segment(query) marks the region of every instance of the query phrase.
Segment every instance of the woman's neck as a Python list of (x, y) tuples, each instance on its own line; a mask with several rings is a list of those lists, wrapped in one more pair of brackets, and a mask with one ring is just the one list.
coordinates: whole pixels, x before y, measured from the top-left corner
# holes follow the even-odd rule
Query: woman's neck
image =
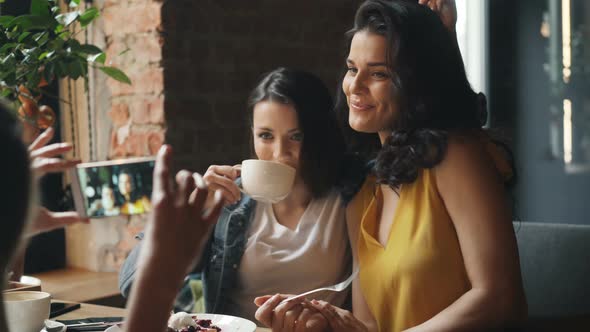
[(292, 230), (296, 229), (303, 215), (312, 199), (312, 195), (310, 190), (300, 178), (297, 178), (291, 192), (284, 200), (272, 205), (273, 212), (278, 223)]
[(381, 130), (383, 131), (379, 131), (378, 134), (382, 147), (384, 143), (389, 136), (391, 136), (392, 132), (391, 130)]
[(283, 200), (277, 203), (273, 204), (273, 208), (282, 210), (285, 209), (289, 209), (306, 208), (310, 202), (312, 198), (312, 194), (307, 185), (303, 181), (301, 178), (297, 178), (294, 184), (290, 194)]

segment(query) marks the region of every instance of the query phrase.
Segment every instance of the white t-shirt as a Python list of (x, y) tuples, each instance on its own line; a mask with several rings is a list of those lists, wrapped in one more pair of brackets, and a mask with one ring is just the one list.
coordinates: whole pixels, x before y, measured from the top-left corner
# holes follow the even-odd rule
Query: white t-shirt
[[(257, 308), (253, 301), (256, 296), (279, 294), (297, 294), (316, 288), (335, 284), (347, 278), (350, 271), (350, 252), (346, 228), (345, 209), (339, 194), (334, 191), (322, 198), (311, 200), (294, 231), (280, 224), (275, 217), (271, 203), (258, 203), (252, 221), (244, 254), (238, 269), (238, 284), (233, 294), (229, 294), (227, 310), (229, 314), (255, 321), (254, 315)], [(323, 299), (341, 307), (344, 301), (349, 291), (337, 292), (317, 293), (314, 299)]]

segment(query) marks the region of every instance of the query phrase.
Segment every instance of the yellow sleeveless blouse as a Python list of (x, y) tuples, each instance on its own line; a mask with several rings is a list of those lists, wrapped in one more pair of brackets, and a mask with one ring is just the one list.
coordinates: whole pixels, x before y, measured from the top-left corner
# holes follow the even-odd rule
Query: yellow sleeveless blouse
[[(421, 324), (445, 309), (470, 289), (470, 284), (465, 268), (459, 243), (453, 223), (439, 194), (433, 170), (423, 168), (415, 182), (402, 186), (393, 221), (386, 246), (382, 246), (377, 239), (379, 212), (377, 208), (382, 197), (382, 193), (374, 177), (369, 177), (357, 195), (361, 195), (353, 208), (363, 211), (358, 240), (358, 258), (360, 266), (360, 283), (362, 292), (378, 325), (379, 331), (386, 332), (396, 332)], [(491, 154), (497, 167), (504, 176), (509, 170), (509, 165), (495, 152)]]

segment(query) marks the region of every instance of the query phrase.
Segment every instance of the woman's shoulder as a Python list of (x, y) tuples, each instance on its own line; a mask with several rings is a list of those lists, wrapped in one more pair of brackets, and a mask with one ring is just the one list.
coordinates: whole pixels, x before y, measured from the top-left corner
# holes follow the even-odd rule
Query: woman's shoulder
[(482, 132), (480, 133), (456, 134), (449, 135), (445, 154), (442, 161), (438, 165), (434, 167), (434, 171), (437, 177), (448, 178), (452, 181), (459, 179), (464, 175), (474, 173), (483, 176), (493, 176), (500, 177), (505, 183), (512, 175), (512, 167), (509, 158), (505, 155), (500, 147), (488, 136)]

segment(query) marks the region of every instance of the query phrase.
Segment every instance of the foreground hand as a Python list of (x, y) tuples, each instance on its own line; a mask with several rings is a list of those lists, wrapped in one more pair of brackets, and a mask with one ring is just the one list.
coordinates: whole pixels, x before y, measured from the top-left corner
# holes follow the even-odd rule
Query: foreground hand
[(211, 209), (206, 211), (204, 207), (208, 194), (208, 190), (200, 175), (184, 170), (177, 173), (175, 178), (176, 187), (170, 177), (172, 150), (170, 146), (164, 145), (158, 153), (154, 169), (153, 191), (152, 196), (153, 212), (146, 227), (146, 240), (144, 244), (145, 259), (148, 259), (160, 269), (164, 269), (171, 276), (184, 277), (197, 257), (201, 257), (201, 252), (212, 228), (218, 217), (221, 207), (221, 196), (217, 195)]
[(31, 167), (35, 176), (40, 177), (50, 172), (61, 172), (73, 167), (77, 164), (81, 162), (79, 159), (70, 160), (66, 160), (56, 157), (72, 150), (71, 144), (67, 143), (57, 143), (45, 146), (54, 136), (54, 130), (50, 127), (41, 134), (37, 138), (28, 148), (31, 161)]
[(267, 296), (257, 297), (254, 301), (259, 308), (255, 314), (256, 319), (266, 326), (271, 327), (273, 332), (318, 332), (329, 331), (329, 326), (327, 321), (320, 312), (313, 308), (309, 303), (298, 301), (288, 301), (281, 304), (282, 301), (291, 295), (287, 295), (277, 294), (273, 296)]
[(436, 13), (437, 13), (445, 26), (449, 31), (454, 32), (457, 20), (457, 11), (456, 7), (455, 0), (419, 0), (419, 4), (427, 6)]
[(50, 211), (43, 207), (40, 207), (36, 217), (35, 217), (32, 222), (29, 230), (26, 234), (30, 236), (45, 232), (51, 231), (57, 229), (79, 222), (87, 223), (91, 222), (89, 218), (84, 218), (79, 216), (78, 212), (54, 212)]
[(351, 331), (368, 332), (367, 327), (355, 317), (354, 317), (352, 313), (346, 310), (335, 307), (328, 303), (324, 301), (318, 301), (314, 300), (309, 303), (322, 314), (327, 320), (333, 332), (334, 331)]
[(240, 165), (230, 166), (224, 165), (220, 166), (216, 165), (212, 165), (207, 170), (203, 178), (210, 191), (219, 191), (223, 197), (225, 206), (237, 203), (241, 196), (239, 188), (235, 182), (234, 182), (240, 174)]

